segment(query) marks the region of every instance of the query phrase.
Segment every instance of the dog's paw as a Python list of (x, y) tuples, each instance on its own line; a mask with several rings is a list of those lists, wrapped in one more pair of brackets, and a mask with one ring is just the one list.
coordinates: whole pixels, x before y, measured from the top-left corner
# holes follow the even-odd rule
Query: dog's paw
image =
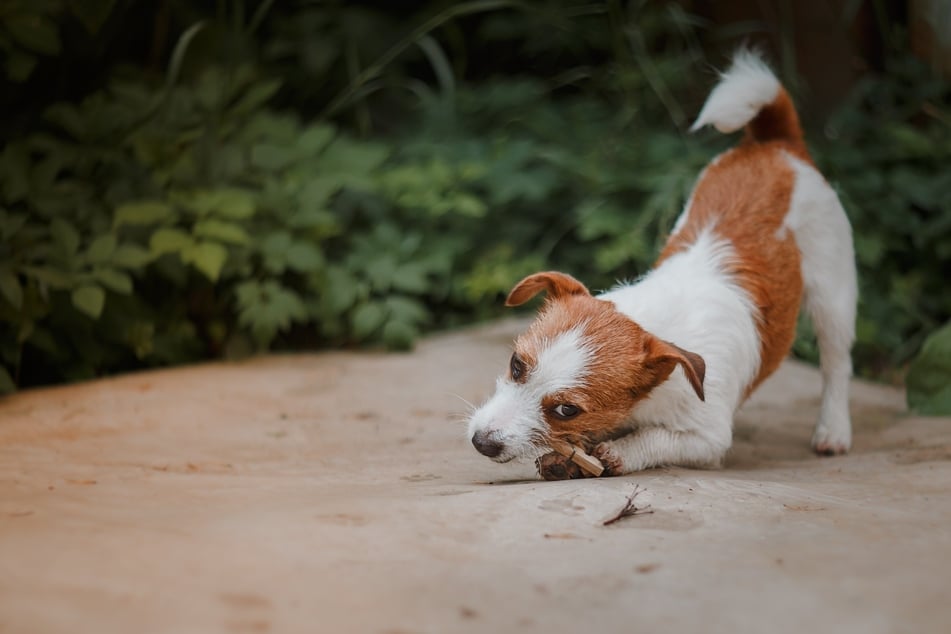
[(817, 440), (813, 439), (812, 447), (816, 454), (823, 456), (835, 456), (847, 454), (850, 448), (849, 443), (830, 441), (832, 440)]
[(556, 480), (575, 479), (585, 477), (584, 472), (573, 462), (567, 457), (555, 452), (550, 452), (539, 457), (536, 461), (536, 465), (539, 475), (545, 480), (552, 481)]
[(624, 472), (622, 461), (612, 449), (610, 443), (604, 442), (595, 446), (591, 453), (591, 455), (599, 459), (604, 467), (604, 471), (601, 476), (613, 476), (620, 475)]
[(846, 423), (830, 427), (821, 423), (816, 428), (812, 437), (811, 446), (816, 453), (821, 456), (832, 456), (847, 454), (851, 446), (851, 430), (847, 420)]

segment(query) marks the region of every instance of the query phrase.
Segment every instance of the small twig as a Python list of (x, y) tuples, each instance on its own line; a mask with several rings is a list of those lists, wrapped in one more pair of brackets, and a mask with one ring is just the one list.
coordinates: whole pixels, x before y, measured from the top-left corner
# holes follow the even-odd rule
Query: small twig
[(635, 485), (633, 492), (627, 497), (625, 505), (620, 510), (617, 514), (608, 519), (603, 522), (604, 527), (610, 525), (626, 517), (645, 514), (651, 514), (654, 512), (649, 505), (642, 507), (636, 507), (635, 502), (636, 497), (646, 489), (639, 488), (639, 485)]

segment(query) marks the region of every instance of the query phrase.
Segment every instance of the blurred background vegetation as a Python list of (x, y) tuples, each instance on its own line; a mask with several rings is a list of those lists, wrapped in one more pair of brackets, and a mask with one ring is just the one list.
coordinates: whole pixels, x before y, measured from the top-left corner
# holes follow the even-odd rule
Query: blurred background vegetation
[[(855, 365), (867, 377), (900, 383), (911, 365), (910, 399), (923, 411), (951, 408), (950, 326), (951, 230), (951, 2), (941, 0), (507, 1), (371, 1), (0, 0), (0, 140), (0, 390), (265, 350), (367, 345), (408, 348), (421, 333), (500, 315), (502, 296), (521, 276), (541, 268), (564, 268), (598, 289), (647, 270), (704, 163), (736, 139), (685, 132), (729, 54), (742, 42), (764, 49), (799, 105), (816, 160), (845, 203), (854, 227), (862, 287)], [(806, 323), (794, 351), (814, 361), (815, 345)]]

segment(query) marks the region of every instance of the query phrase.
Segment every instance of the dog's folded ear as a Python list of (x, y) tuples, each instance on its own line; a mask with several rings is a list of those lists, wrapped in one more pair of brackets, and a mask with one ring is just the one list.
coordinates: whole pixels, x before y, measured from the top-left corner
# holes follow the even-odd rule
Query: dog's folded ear
[(589, 291), (581, 282), (569, 275), (554, 271), (536, 273), (521, 280), (510, 292), (505, 302), (506, 306), (517, 306), (523, 304), (531, 299), (540, 292), (547, 291), (549, 298), (557, 298), (572, 295), (590, 295)]
[(681, 365), (688, 380), (701, 401), (705, 401), (703, 385), (705, 373), (705, 362), (701, 356), (692, 352), (683, 349), (669, 342), (658, 339), (652, 337), (649, 344), (649, 355), (647, 364), (658, 369), (661, 380), (665, 380), (677, 364)]

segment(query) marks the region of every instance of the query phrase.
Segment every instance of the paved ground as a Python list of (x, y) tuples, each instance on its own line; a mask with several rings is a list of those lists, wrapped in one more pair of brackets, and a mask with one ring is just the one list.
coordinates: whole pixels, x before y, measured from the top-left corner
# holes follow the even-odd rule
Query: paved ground
[[(447, 632), (950, 632), (951, 627), (951, 419), (907, 417), (900, 391), (858, 383), (854, 387), (855, 450), (848, 457), (816, 459), (807, 448), (820, 384), (815, 370), (790, 361), (744, 408), (737, 422), (735, 449), (723, 471), (663, 469), (612, 479), (551, 483), (536, 481), (531, 465), (499, 466), (478, 455), (465, 441), (462, 397), (474, 402), (488, 395), (519, 323), (505, 323), (428, 340), (410, 355), (336, 354), (281, 357), (133, 375), (77, 386), (25, 393), (0, 402), (0, 633), (62, 632), (368, 632), (372, 633)], [(603, 527), (636, 483), (655, 512)]]

